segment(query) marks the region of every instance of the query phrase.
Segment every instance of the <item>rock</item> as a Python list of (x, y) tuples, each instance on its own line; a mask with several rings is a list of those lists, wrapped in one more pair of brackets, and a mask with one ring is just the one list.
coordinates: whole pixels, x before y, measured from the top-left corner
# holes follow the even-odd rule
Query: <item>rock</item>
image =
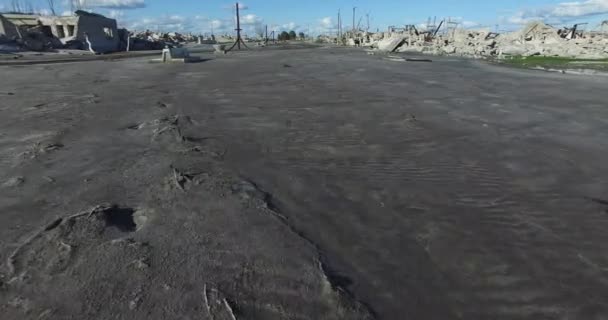
[(517, 56), (518, 55), (523, 55), (527, 52), (526, 48), (519, 46), (512, 45), (508, 45), (506, 46), (502, 46), (500, 50), (502, 54), (509, 55)]
[(456, 53), (456, 47), (455, 47), (452, 45), (448, 45), (444, 47), (442, 48), (444, 49), (442, 49), (444, 53), (448, 54), (452, 54)]
[(533, 56), (539, 56), (543, 53), (539, 50), (531, 50), (529, 51), (528, 51), (523, 54), (522, 55), (526, 57)]
[(9, 188), (18, 187), (22, 185), (25, 181), (24, 177), (20, 176), (15, 177), (11, 178), (2, 184), (3, 187)]
[(395, 51), (405, 40), (405, 38), (401, 36), (397, 36), (399, 37), (393, 37), (385, 39), (382, 40), (378, 42), (378, 48), (380, 51), (391, 52)]
[(417, 53), (421, 53), (424, 51), (424, 47), (416, 46), (402, 46), (396, 51), (401, 52), (406, 52)]

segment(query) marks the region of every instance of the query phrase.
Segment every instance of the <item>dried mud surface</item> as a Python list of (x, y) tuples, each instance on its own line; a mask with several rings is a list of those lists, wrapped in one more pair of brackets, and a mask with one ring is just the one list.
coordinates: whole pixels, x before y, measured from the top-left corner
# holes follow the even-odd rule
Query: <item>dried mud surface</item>
[(608, 120), (606, 80), (589, 77), (539, 73), (507, 69), (464, 60), (437, 58), (431, 64), (388, 60), (356, 50), (319, 48), (296, 50), (261, 50), (218, 57), (196, 64), (152, 65), (145, 60), (103, 61), (55, 65), (0, 67), (0, 319), (604, 319), (608, 317)]

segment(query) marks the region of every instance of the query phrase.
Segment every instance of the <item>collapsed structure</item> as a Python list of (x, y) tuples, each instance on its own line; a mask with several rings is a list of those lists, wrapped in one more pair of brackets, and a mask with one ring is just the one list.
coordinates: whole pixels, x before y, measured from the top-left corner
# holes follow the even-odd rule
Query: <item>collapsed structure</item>
[(178, 47), (187, 43), (210, 44), (216, 44), (215, 37), (205, 38), (201, 36), (197, 36), (190, 34), (183, 34), (175, 32), (163, 33), (147, 30), (140, 32), (135, 32), (130, 35), (130, 50), (160, 50), (166, 47)]
[(46, 49), (66, 47), (76, 49), (84, 49), (102, 53), (120, 50), (121, 41), (116, 21), (101, 15), (77, 10), (73, 16), (46, 16), (16, 13), (10, 14), (0, 14), (0, 35), (6, 39), (14, 42), (30, 50), (39, 51)]
[(174, 32), (163, 33), (146, 30), (142, 32), (130, 32), (125, 29), (119, 29), (115, 20), (101, 15), (84, 11), (76, 11), (73, 16), (46, 16), (17, 13), (8, 13), (0, 14), (0, 46), (4, 43), (16, 50), (44, 51), (54, 49), (75, 49), (91, 51), (95, 53), (105, 53), (129, 50), (160, 50), (166, 47), (179, 47), (186, 43), (215, 43), (215, 39), (206, 39), (190, 34), (182, 34)]
[[(354, 46), (358, 45), (369, 46), (381, 51), (394, 52), (410, 52), (440, 55), (454, 55), (474, 57), (532, 56), (536, 55), (592, 59), (608, 58), (608, 31), (582, 32), (576, 24), (571, 28), (558, 29), (541, 22), (531, 22), (519, 31), (500, 34), (486, 30), (472, 30), (446, 27), (440, 35), (439, 28), (430, 30), (419, 31), (415, 26), (411, 25), (400, 28), (391, 27), (387, 32), (372, 33), (364, 32), (347, 32), (342, 39), (337, 39), (338, 43)], [(608, 22), (604, 22), (603, 28), (608, 29)]]

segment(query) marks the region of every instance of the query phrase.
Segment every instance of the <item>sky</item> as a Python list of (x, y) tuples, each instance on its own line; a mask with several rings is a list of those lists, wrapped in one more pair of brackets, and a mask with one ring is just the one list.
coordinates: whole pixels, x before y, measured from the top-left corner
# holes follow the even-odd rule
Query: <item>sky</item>
[[(352, 28), (353, 14), (353, 7), (355, 7), (355, 24), (363, 29), (367, 29), (367, 17), (369, 16), (370, 31), (386, 30), (388, 26), (402, 26), (406, 24), (414, 24), (423, 28), (430, 17), (437, 17), (437, 21), (447, 18), (467, 28), (488, 28), (499, 31), (512, 30), (530, 21), (541, 20), (558, 27), (579, 22), (589, 22), (588, 29), (597, 28), (601, 22), (608, 19), (608, 0), (556, 0), (434, 0), (418, 1), (396, 0), (315, 0), (297, 1), (275, 0), (242, 0), (241, 5), (241, 20), (245, 32), (250, 34), (260, 32), (268, 25), (269, 30), (292, 30), (309, 34), (321, 34), (335, 32), (337, 28), (337, 14), (341, 10), (344, 28)], [(149, 30), (188, 32), (200, 34), (213, 32), (217, 34), (234, 32), (234, 12), (235, 2), (220, 0), (49, 0), (55, 2), (54, 8), (57, 14), (70, 14), (71, 7), (83, 7), (87, 10), (106, 15), (117, 19), (120, 26), (133, 30)], [(10, 11), (15, 2), (43, 14), (50, 14), (48, 0), (0, 0), (0, 11)], [(70, 6), (70, 1), (75, 1), (74, 5)]]

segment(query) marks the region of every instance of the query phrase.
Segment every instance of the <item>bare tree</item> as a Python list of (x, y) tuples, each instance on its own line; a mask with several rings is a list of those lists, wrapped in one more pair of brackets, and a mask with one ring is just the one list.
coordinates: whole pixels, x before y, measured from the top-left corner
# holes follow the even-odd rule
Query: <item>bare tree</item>
[(24, 10), (25, 8), (26, 13), (34, 13), (34, 9), (33, 4), (29, 1), (25, 1), (24, 6)]
[(55, 8), (55, 0), (47, 0), (48, 5), (52, 15), (54, 16), (56, 15)]
[(74, 10), (86, 10), (87, 6), (87, 0), (72, 0), (71, 2)]
[(259, 38), (263, 38), (265, 33), (265, 28), (262, 24), (262, 23), (257, 22), (254, 26), (254, 31)]
[(20, 13), (34, 13), (34, 7), (31, 1), (27, 0), (11, 0), (11, 7), (13, 12)]
[(11, 3), (12, 11), (15, 12), (22, 12), (21, 5), (21, 1), (17, 0), (12, 0)]

